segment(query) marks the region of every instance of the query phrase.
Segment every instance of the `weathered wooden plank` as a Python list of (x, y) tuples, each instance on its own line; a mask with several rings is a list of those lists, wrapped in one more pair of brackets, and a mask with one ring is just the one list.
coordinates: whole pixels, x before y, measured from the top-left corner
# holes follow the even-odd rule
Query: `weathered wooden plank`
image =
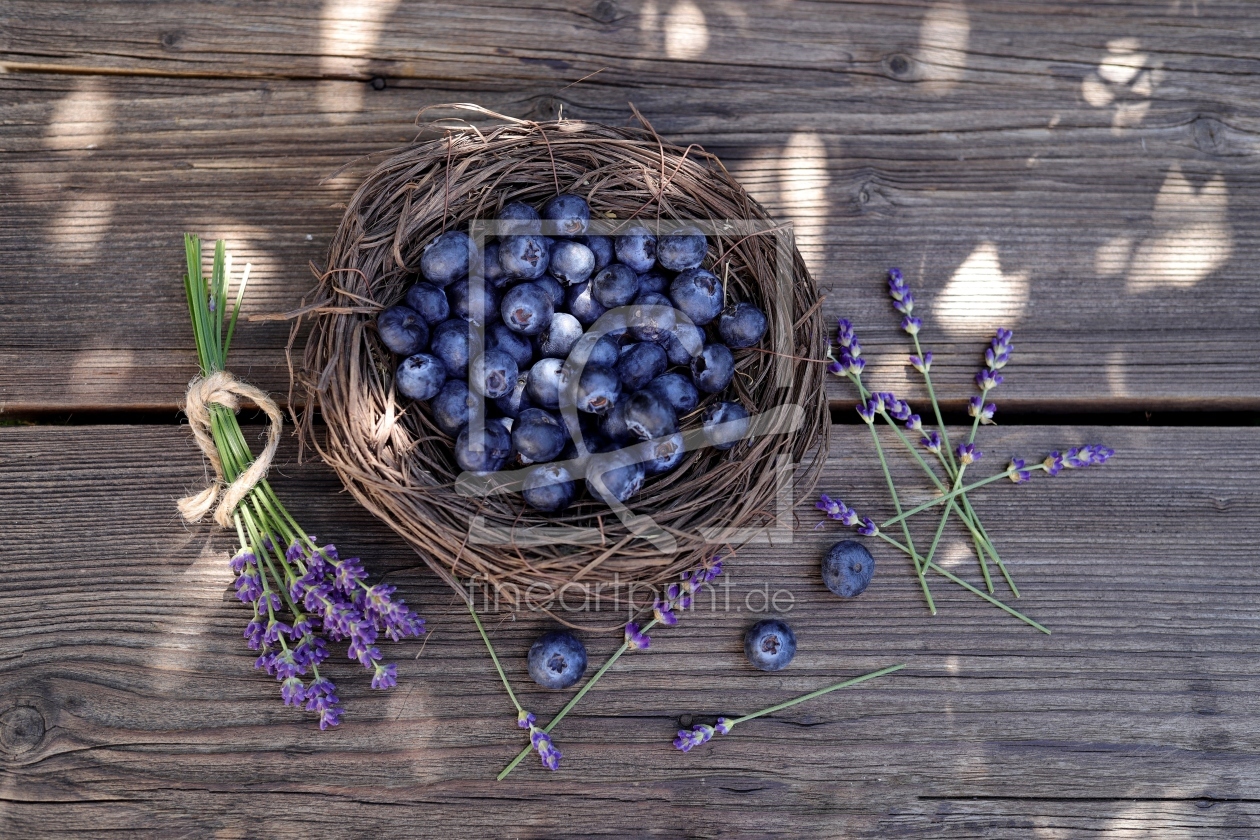
[[(955, 589), (935, 586), (942, 611), (930, 618), (905, 561), (876, 547), (879, 573), (865, 596), (843, 604), (819, 585), (815, 559), (840, 534), (802, 499), (792, 546), (740, 550), (730, 562), (732, 610), (703, 608), (655, 638), (652, 652), (627, 657), (557, 733), (566, 766), (553, 776), (530, 764), (501, 785), (491, 778), (521, 743), (506, 701), (462, 607), (391, 534), (352, 504), (320, 465), (294, 465), (290, 446), (275, 482), (302, 522), (367, 560), (431, 621), (428, 640), (388, 646), (400, 665), (399, 689), (375, 694), (347, 667), (334, 668), (349, 710), (345, 725), (328, 734), (280, 703), (238, 637), (245, 616), (227, 591), (226, 534), (178, 522), (172, 500), (202, 480), (204, 467), (185, 430), (170, 427), (0, 428), (0, 529), (6, 536), (0, 609), (0, 834), (22, 836), (95, 832), (304, 834), (354, 824), (402, 833), (484, 836), (517, 825), (522, 836), (620, 836), (651, 833), (744, 836), (1076, 836), (1087, 830), (1135, 834), (1156, 826), (1207, 837), (1242, 837), (1260, 818), (1260, 710), (1253, 659), (1259, 632), (1251, 532), (1260, 504), (1250, 478), (1260, 466), (1255, 429), (1026, 428), (985, 431), (980, 476), (1013, 453), (1029, 454), (1097, 438), (1119, 450), (1107, 467), (978, 493), (975, 501), (1025, 594), (1018, 605), (1056, 631), (1046, 638)], [(753, 723), (684, 757), (667, 746), (680, 719), (750, 710), (895, 660), (911, 664), (905, 674)], [(775, 676), (744, 665), (739, 640), (762, 586), (791, 593), (800, 649), (792, 668)], [(864, 428), (837, 428), (823, 486), (873, 516), (889, 513)], [(489, 615), (491, 630), (525, 705), (546, 716), (565, 698), (529, 689), (521, 654), (546, 622), (533, 615)], [(974, 582), (980, 577), (950, 532), (942, 561)], [(603, 659), (616, 639), (587, 635), (593, 660)], [(907, 464), (893, 458), (899, 481), (919, 487)]]

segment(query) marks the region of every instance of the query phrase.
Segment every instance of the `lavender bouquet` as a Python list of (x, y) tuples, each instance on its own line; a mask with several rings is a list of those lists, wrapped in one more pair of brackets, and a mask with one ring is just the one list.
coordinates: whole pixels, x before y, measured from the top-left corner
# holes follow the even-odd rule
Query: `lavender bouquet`
[[(248, 279), (249, 265), (244, 268), (233, 302), (227, 297), (232, 264), (223, 241), (216, 242), (211, 277), (203, 277), (200, 239), (186, 233), (187, 272), (184, 281), (201, 373), (188, 387), (185, 410), (198, 443), (216, 473), (216, 480), (202, 492), (178, 501), (181, 512), (190, 523), (210, 514), (221, 527), (234, 528), (240, 547), (230, 562), (238, 598), (252, 610), (244, 635), (250, 649), (260, 652), (255, 665), (279, 681), (282, 701), (318, 714), (321, 730), (339, 724), (343, 710), (334, 685), (319, 669), (329, 655), (328, 642), (348, 640), (347, 655), (372, 673), (371, 687), (384, 690), (396, 684), (396, 665), (384, 662), (377, 641), (382, 633), (395, 640), (424, 633), (424, 621), (394, 595), (395, 588), (385, 584), (368, 585), (363, 565), (358, 558), (341, 558), (334, 545), (322, 545), (293, 519), (264, 478), (279, 442), (282, 417), (276, 404), (264, 393), (230, 375), (225, 364)], [(271, 421), (267, 446), (255, 459), (235, 415), (242, 397), (258, 405)]]

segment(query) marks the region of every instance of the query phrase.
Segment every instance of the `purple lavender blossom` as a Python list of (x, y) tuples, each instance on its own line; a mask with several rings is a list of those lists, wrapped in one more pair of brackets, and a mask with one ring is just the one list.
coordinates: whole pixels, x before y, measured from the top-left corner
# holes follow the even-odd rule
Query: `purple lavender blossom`
[(703, 724), (699, 724), (688, 730), (678, 730), (678, 737), (672, 742), (675, 748), (683, 752), (687, 752), (696, 747), (708, 742), (714, 735), (716, 731), (715, 727)]
[(308, 686), (305, 694), (306, 710), (320, 713), (319, 725), (321, 730), (338, 725), (342, 713), (333, 683), (325, 678), (317, 677)]
[(894, 302), (894, 308), (904, 315), (910, 315), (913, 310), (914, 300), (910, 289), (901, 271), (896, 268), (891, 268), (888, 273), (889, 277), (888, 281), (889, 293)]
[(1012, 459), (1008, 467), (1011, 472), (1010, 477), (1011, 481), (1018, 484), (1026, 482), (1031, 479), (1031, 471), (1025, 468), (1027, 463), (1022, 459), (1017, 457)]
[(976, 395), (970, 398), (968, 406), (968, 414), (973, 417), (978, 417), (980, 423), (985, 425), (992, 424), (992, 419), (996, 411), (996, 407), (993, 403), (985, 404), (982, 395)]
[(723, 735), (727, 734), (732, 730), (734, 725), (731, 721), (724, 717), (719, 717), (715, 725), (716, 732)]
[(522, 709), (519, 711), (517, 720), (518, 726), (523, 729), (533, 729), (536, 719), (535, 715)]
[(894, 396), (894, 394), (888, 393), (884, 395), (885, 401), (888, 413), (897, 421), (904, 422), (908, 420), (913, 415), (910, 406), (904, 401)]
[(543, 766), (549, 770), (554, 771), (558, 769), (562, 754), (555, 746), (549, 734), (535, 727), (531, 727), (531, 744), (538, 752)]
[[(856, 341), (856, 338), (852, 323), (848, 320), (843, 318), (838, 320), (838, 329), (837, 340), (841, 347), (848, 348), (852, 347)], [(858, 351), (852, 355), (860, 355), (860, 345)]]
[(295, 675), (284, 680), (281, 687), (281, 695), (285, 705), (299, 706), (300, 707), (305, 698), (305, 688), (304, 684), (300, 678)]
[(1063, 455), (1057, 451), (1051, 453), (1043, 462), (1046, 471), (1051, 477), (1056, 476), (1061, 472), (1065, 465)]
[(933, 359), (933, 355), (931, 351), (923, 352), (922, 357), (915, 355), (909, 356), (909, 360), (912, 366), (921, 373), (926, 374), (930, 369)]
[(861, 403), (855, 408), (864, 421), (869, 424), (873, 424), (875, 416), (875, 412), (868, 403)]
[(1014, 332), (999, 327), (996, 332), (996, 336), (991, 342), (991, 346), (985, 350), (986, 366), (993, 371), (999, 370), (1007, 364), (1013, 349), (1012, 341)]
[(1001, 374), (985, 369), (977, 373), (975, 379), (978, 387), (984, 394), (1001, 384), (1005, 380)]
[(908, 315), (903, 318), (901, 324), (901, 328), (908, 334), (913, 336), (918, 334), (922, 326), (922, 319)]
[(907, 430), (911, 431), (920, 432), (922, 429), (922, 422), (920, 416), (916, 414), (912, 414), (906, 418), (904, 424)]
[(846, 368), (844, 362), (840, 360), (833, 359), (828, 363), (827, 368), (828, 372), (838, 376), (843, 374)]
[(853, 527), (861, 523), (857, 514), (842, 501), (833, 499), (822, 493), (816, 507), (825, 512), (828, 518), (840, 521), (846, 526)]
[(860, 376), (866, 365), (865, 360), (859, 357), (846, 353), (842, 353), (841, 361), (844, 367), (844, 371), (855, 376)]
[(875, 523), (868, 517), (862, 519), (861, 525), (857, 529), (858, 533), (867, 536), (878, 536), (879, 530)]
[(976, 445), (969, 443), (963, 443), (956, 446), (956, 453), (961, 464), (968, 465), (981, 459), (983, 453), (974, 446)]
[(638, 624), (631, 622), (626, 625), (625, 630), (625, 642), (628, 648), (634, 650), (640, 650), (650, 648), (651, 641), (649, 636), (641, 631)]
[(942, 448), (942, 440), (939, 432), (932, 430), (926, 432), (921, 439), (920, 442), (928, 451), (939, 454)]
[(246, 549), (242, 549), (231, 559), (230, 564), (231, 571), (235, 574), (240, 575), (244, 570), (246, 566), (257, 567), (257, 559), (254, 554), (250, 552)]
[(394, 663), (376, 663), (371, 683), (371, 688), (381, 690), (396, 686), (397, 682), (397, 665)]

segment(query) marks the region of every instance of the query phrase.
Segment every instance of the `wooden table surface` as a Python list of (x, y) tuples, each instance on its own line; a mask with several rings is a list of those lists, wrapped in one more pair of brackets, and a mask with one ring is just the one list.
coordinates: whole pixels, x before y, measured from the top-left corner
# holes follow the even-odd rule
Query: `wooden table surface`
[[(1256, 552), (1260, 458), (1260, 232), (1260, 8), (1248, 0), (842, 2), (645, 0), (166, 2), (10, 0), (0, 5), (0, 803), (0, 836), (278, 837), (283, 836), (1241, 838), (1260, 837), (1260, 590)], [(182, 231), (223, 238), (254, 266), (247, 315), (287, 311), (307, 292), (350, 193), (380, 152), (413, 139), (422, 107), (461, 100), (524, 118), (572, 117), (626, 125), (632, 102), (667, 139), (712, 150), (774, 215), (794, 222), (799, 246), (825, 293), (824, 314), (857, 321), (877, 379), (916, 398), (880, 278), (899, 264), (921, 296), (946, 406), (958, 417), (984, 343), (997, 325), (1015, 328), (1017, 351), (981, 445), (994, 463), (1096, 440), (1118, 451), (1106, 467), (980, 491), (974, 500), (1024, 592), (1018, 606), (1055, 631), (1044, 637), (956, 588), (939, 587), (940, 613), (929, 616), (905, 558), (878, 550), (879, 575), (865, 596), (843, 604), (820, 586), (816, 561), (839, 533), (801, 498), (791, 546), (742, 548), (730, 562), (733, 609), (698, 612), (621, 662), (555, 734), (565, 759), (554, 775), (530, 760), (502, 784), (493, 780), (524, 738), (463, 606), (395, 535), (356, 506), (322, 463), (301, 462), (287, 439), (273, 481), (303, 522), (363, 558), (429, 620), (428, 637), (387, 647), (400, 666), (398, 689), (373, 693), (348, 665), (335, 669), (348, 712), (340, 729), (320, 733), (307, 714), (284, 707), (240, 637), (246, 613), (231, 595), (226, 532), (180, 523), (173, 500), (204, 481), (206, 468), (177, 409), (195, 364), (181, 283)], [(831, 383), (837, 421), (821, 486), (874, 513), (890, 514), (876, 460), (841, 381)], [(780, 674), (753, 672), (739, 649), (752, 592), (788, 590), (801, 652)], [(756, 721), (685, 756), (668, 745), (679, 725), (746, 711), (897, 661), (903, 673)], [(238, 330), (231, 368), (282, 395), (287, 324), (253, 321)], [(487, 622), (525, 704), (546, 718), (566, 697), (531, 688), (522, 655), (547, 620), (499, 613)], [(959, 534), (948, 535), (943, 563), (979, 583)], [(620, 640), (590, 634), (591, 658), (600, 662)]]

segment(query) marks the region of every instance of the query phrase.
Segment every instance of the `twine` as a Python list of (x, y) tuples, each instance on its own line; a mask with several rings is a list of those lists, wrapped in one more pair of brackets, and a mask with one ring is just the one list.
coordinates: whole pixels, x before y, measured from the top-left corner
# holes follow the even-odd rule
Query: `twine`
[[(282, 416), (277, 404), (259, 389), (235, 378), (232, 374), (225, 371), (216, 371), (208, 377), (192, 379), (186, 394), (184, 410), (199, 447), (214, 468), (216, 479), (201, 492), (178, 500), (177, 507), (188, 522), (198, 522), (214, 507), (214, 522), (225, 528), (231, 527), (233, 511), (258, 482), (265, 478), (278, 446), (282, 427)], [(239, 408), (238, 396), (250, 400), (266, 413), (270, 421), (267, 444), (263, 451), (237, 479), (225, 487), (225, 477), (219, 453), (211, 432), (211, 405), (219, 405), (236, 412)]]

